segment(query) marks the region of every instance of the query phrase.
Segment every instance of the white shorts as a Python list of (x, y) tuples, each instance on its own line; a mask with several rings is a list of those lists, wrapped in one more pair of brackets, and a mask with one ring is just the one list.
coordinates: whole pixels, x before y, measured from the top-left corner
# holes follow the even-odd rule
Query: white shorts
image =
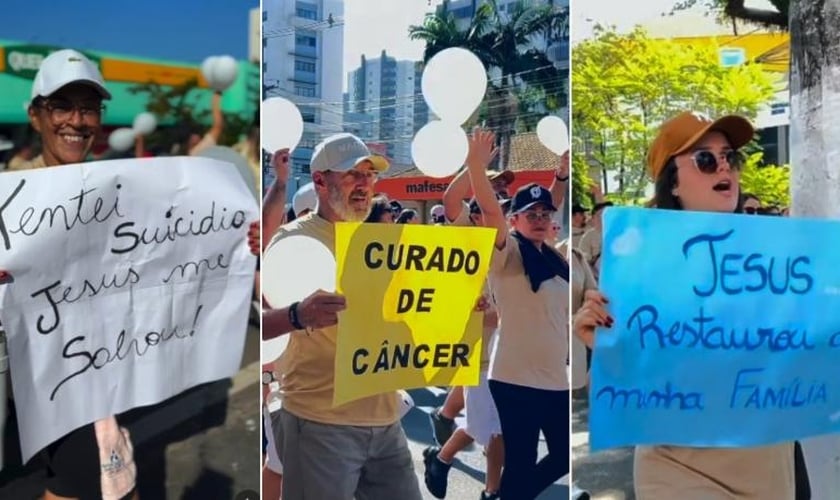
[(466, 426), (464, 428), (465, 432), (481, 446), (487, 446), (492, 436), (501, 434), (501, 425), (496, 406), (490, 392), (487, 377), (487, 371), (482, 370), (480, 374), (479, 386), (464, 387), (465, 415)]
[(283, 466), (278, 453), (273, 431), (271, 419), (267, 408), (263, 405), (263, 423), (267, 441), (267, 447), (266, 452), (267, 456), (265, 465), (270, 470), (281, 475), (283, 474)]

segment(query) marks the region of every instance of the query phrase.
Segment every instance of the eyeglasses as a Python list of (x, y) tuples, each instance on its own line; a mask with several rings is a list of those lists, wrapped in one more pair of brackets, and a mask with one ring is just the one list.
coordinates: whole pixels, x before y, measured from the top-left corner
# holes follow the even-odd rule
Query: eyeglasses
[(551, 220), (553, 213), (551, 212), (529, 212), (524, 213), (525, 218), (530, 222), (543, 221), (547, 221)]
[(718, 158), (725, 159), (730, 168), (735, 171), (739, 171), (743, 165), (743, 159), (739, 151), (734, 150), (730, 150), (718, 156), (710, 151), (704, 150), (694, 152), (691, 156), (692, 160), (696, 168), (701, 172), (705, 174), (714, 174), (719, 170)]
[(82, 120), (89, 123), (98, 123), (101, 119), (102, 114), (106, 108), (103, 104), (84, 103), (74, 104), (67, 101), (44, 101), (40, 106), (49, 113), (51, 120), (55, 123), (65, 123), (71, 120), (75, 111), (78, 111)]
[(758, 213), (758, 208), (754, 207), (744, 207), (744, 213), (753, 215), (757, 213)]

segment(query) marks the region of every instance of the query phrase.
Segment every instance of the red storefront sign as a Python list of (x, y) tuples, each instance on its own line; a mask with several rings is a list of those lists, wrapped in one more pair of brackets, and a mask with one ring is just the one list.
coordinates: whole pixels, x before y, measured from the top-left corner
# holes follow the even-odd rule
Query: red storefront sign
[[(378, 180), (375, 186), (376, 193), (384, 193), (392, 200), (440, 200), (454, 176), (442, 178), (420, 177), (385, 178)], [(554, 178), (555, 170), (544, 170), (540, 171), (523, 171), (515, 172), (515, 180), (507, 190), (512, 195), (522, 186), (532, 183), (536, 183), (549, 188)]]

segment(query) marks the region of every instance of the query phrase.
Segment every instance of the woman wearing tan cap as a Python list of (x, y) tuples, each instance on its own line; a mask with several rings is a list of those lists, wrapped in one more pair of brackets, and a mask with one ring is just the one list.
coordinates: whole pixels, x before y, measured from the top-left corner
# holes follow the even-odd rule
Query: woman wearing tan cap
[[(795, 498), (793, 442), (778, 445), (749, 448), (700, 448), (665, 446), (640, 446), (636, 448), (634, 468), (634, 486), (638, 500), (680, 499), (685, 500), (791, 500)], [(684, 112), (663, 124), (649, 151), (648, 167), (655, 184), (653, 207), (661, 209), (740, 213), (739, 179), (742, 160), (738, 150), (752, 140), (755, 131), (747, 119), (737, 116), (727, 116), (714, 121), (698, 113)], [(596, 327), (611, 327), (615, 321), (604, 308), (606, 300), (599, 292), (590, 289), (583, 305), (574, 317), (574, 331), (588, 346), (592, 346)]]

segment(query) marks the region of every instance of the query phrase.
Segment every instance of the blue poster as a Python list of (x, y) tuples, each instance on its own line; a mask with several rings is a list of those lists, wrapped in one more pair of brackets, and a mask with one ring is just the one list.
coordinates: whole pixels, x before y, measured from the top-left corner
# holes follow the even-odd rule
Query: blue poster
[(590, 412), (590, 442), (592, 450), (631, 445), (672, 445), (706, 447), (741, 447), (771, 444), (840, 431), (840, 249), (840, 225), (837, 221), (631, 208), (608, 208), (605, 214), (600, 285), (615, 325), (597, 330), (591, 375)]

